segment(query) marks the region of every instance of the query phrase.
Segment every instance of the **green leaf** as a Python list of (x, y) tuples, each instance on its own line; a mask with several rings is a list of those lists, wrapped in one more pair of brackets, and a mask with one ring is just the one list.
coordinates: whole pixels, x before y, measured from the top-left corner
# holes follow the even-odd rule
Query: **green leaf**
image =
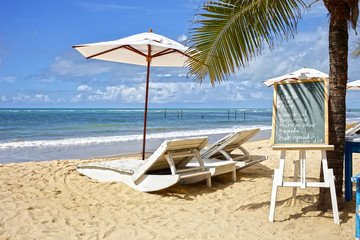
[(199, 13), (195, 15), (194, 26), (190, 29), (189, 40), (190, 49), (189, 54), (193, 57), (188, 60), (189, 68), (188, 77), (192, 77), (196, 80), (202, 82), (208, 75), (213, 86), (216, 81), (221, 82), (226, 79), (229, 75), (234, 74), (236, 69), (247, 66), (247, 64), (259, 54), (260, 54), (265, 44), (272, 49), (276, 41), (283, 40), (293, 37), (296, 32), (297, 23), (301, 17), (301, 13), (306, 7), (304, 1), (300, 0), (219, 0), (215, 1), (209, 1), (202, 5)]

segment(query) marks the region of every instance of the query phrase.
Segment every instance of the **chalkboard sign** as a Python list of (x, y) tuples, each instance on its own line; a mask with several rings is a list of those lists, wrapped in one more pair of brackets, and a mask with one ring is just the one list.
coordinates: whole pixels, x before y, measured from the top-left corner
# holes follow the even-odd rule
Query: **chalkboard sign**
[(323, 79), (321, 80), (306, 80), (286, 82), (280, 82), (274, 85), (274, 91), (273, 117), (272, 124), (272, 144), (275, 145), (297, 144), (306, 145), (322, 145), (320, 144), (328, 145), (328, 90), (327, 81)]

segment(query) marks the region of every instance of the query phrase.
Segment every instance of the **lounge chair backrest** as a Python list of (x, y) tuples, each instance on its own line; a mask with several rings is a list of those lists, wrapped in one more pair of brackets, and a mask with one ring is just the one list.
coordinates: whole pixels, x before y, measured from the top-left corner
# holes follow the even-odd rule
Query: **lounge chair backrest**
[[(160, 146), (149, 158), (144, 161), (134, 173), (132, 177), (133, 180), (136, 181), (148, 171), (150, 171), (170, 168), (169, 164), (166, 158), (166, 154), (177, 155), (177, 156), (183, 152), (187, 152), (195, 150), (199, 151), (204, 148), (204, 147), (208, 142), (208, 138), (200, 137), (202, 138), (175, 139), (171, 140), (165, 140)], [(183, 167), (194, 158), (194, 156), (190, 157), (185, 155), (182, 157), (177, 157), (173, 158), (173, 160), (175, 167), (181, 168)]]
[(360, 131), (360, 122), (356, 122), (358, 123), (352, 123), (346, 124), (346, 130), (345, 135), (347, 136), (351, 136), (355, 134), (359, 131)]
[(239, 146), (246, 142), (254, 136), (261, 130), (259, 129), (250, 129), (252, 130), (247, 130), (236, 132), (237, 133), (232, 133), (219, 140), (216, 142), (210, 147), (204, 151), (201, 155), (204, 158), (210, 158), (221, 150), (223, 150), (229, 153), (234, 150), (238, 148), (239, 148)]

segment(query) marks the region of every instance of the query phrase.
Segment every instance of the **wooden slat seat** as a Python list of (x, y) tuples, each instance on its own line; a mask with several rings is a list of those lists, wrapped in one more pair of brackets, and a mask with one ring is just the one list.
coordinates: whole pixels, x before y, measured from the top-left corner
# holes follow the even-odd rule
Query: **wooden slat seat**
[[(138, 190), (146, 192), (160, 190), (175, 184), (183, 179), (187, 179), (182, 183), (191, 183), (206, 180), (208, 186), (211, 187), (211, 174), (209, 170), (205, 169), (204, 164), (199, 152), (208, 143), (208, 139), (203, 137), (194, 138), (169, 140), (164, 141), (156, 151), (147, 159), (143, 161), (139, 160), (117, 160), (105, 162), (93, 163), (78, 165), (77, 170), (81, 173), (89, 177), (102, 181), (121, 181)], [(199, 166), (191, 168), (185, 166), (193, 159), (199, 163)], [(165, 172), (170, 169), (171, 174)]]

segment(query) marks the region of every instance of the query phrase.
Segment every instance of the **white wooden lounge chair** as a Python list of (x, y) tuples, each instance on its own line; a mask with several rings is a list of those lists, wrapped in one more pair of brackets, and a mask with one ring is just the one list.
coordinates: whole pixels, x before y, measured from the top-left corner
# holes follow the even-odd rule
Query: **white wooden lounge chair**
[[(204, 164), (199, 152), (208, 142), (208, 138), (187, 138), (189, 139), (168, 140), (164, 141), (156, 151), (146, 160), (118, 160), (85, 164), (77, 166), (77, 171), (91, 178), (100, 181), (120, 181), (139, 191), (146, 192), (157, 191), (171, 186), (179, 182), (181, 183), (188, 184), (204, 180), (206, 180), (208, 186), (211, 187), (211, 172), (205, 169)], [(197, 159), (199, 167), (190, 167), (186, 166), (193, 158)]]
[[(237, 171), (236, 162), (234, 161), (227, 160), (209, 159), (205, 159), (203, 158), (205, 169), (211, 172), (211, 176), (215, 176), (228, 173), (232, 173), (232, 181), (235, 182), (236, 180), (236, 169)], [(194, 159), (185, 166), (190, 167), (200, 167), (199, 162), (198, 162)]]
[[(236, 164), (236, 168), (237, 170), (245, 168), (251, 166), (267, 159), (267, 156), (257, 155), (251, 155), (242, 145), (258, 133), (261, 129), (252, 129), (248, 130), (241, 131), (234, 133), (232, 133), (219, 140), (203, 152), (202, 151), (201, 155), (204, 161), (205, 167), (209, 161), (208, 159), (214, 159), (221, 160), (234, 161)], [(234, 153), (235, 150), (239, 150), (243, 153), (239, 154)]]
[(360, 130), (360, 122), (356, 122), (354, 123), (350, 123), (346, 124), (346, 130), (345, 135), (348, 136), (352, 136), (358, 134), (359, 134)]

